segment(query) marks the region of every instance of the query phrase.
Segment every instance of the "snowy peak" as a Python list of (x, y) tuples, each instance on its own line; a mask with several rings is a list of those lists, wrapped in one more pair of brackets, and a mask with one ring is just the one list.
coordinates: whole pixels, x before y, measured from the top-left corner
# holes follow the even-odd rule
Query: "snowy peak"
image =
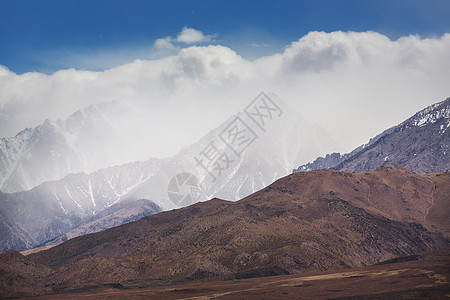
[(406, 126), (404, 127), (411, 126), (421, 127), (423, 126), (436, 123), (436, 122), (441, 121), (446, 122), (442, 129), (445, 130), (450, 124), (450, 98), (443, 101), (430, 106), (421, 111), (417, 113), (412, 117), (400, 125)]
[(98, 169), (120, 164), (131, 160), (127, 160), (126, 147), (117, 150), (118, 145), (126, 144), (122, 134), (118, 132), (117, 127), (121, 127), (125, 121), (125, 116), (129, 115), (127, 106), (112, 101), (90, 106), (74, 113), (65, 120), (52, 121), (46, 120), (36, 127), (23, 130), (14, 137), (0, 138), (0, 190), (4, 192), (16, 192), (30, 189), (46, 181), (58, 180), (71, 173), (85, 172), (90, 173)]
[(430, 106), (420, 111), (413, 116), (402, 123), (387, 130), (371, 139), (369, 143), (357, 148), (350, 153), (343, 155), (338, 154), (327, 155), (325, 158), (319, 157), (314, 162), (299, 166), (294, 172), (300, 172), (328, 168), (350, 172), (367, 172), (378, 168), (382, 166), (399, 167), (403, 167), (418, 173), (441, 172), (446, 171), (450, 169), (450, 134), (446, 131), (450, 126), (450, 97), (443, 101)]
[(4, 138), (0, 139), (0, 155), (1, 167), (0, 190), (7, 192), (14, 192), (29, 189), (47, 180), (54, 180), (62, 177), (71, 172), (78, 172), (82, 170), (83, 165), (80, 159), (73, 149), (68, 144), (64, 136), (60, 131), (57, 125), (47, 119), (44, 123), (33, 129), (27, 129), (21, 132), (13, 138)]

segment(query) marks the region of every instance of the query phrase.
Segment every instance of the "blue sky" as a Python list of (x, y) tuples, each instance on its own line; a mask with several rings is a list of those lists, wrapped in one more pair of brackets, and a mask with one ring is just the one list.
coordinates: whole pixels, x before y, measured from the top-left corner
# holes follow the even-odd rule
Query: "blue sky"
[(0, 0), (0, 64), (17, 73), (32, 71), (51, 73), (60, 69), (72, 68), (92, 70), (100, 70), (123, 64), (138, 58), (150, 59), (156, 56), (153, 46), (156, 39), (176, 35), (186, 26), (202, 31), (205, 35), (215, 35), (213, 42), (230, 47), (246, 58), (250, 59), (281, 51), (285, 46), (311, 31), (375, 31), (383, 34), (394, 40), (405, 35), (416, 34), (426, 37), (436, 37), (450, 31), (450, 1), (398, 1), (394, 0), (382, 1), (341, 1), (335, 0), (321, 1), (164, 1), (72, 0), (61, 1), (57, 0)]

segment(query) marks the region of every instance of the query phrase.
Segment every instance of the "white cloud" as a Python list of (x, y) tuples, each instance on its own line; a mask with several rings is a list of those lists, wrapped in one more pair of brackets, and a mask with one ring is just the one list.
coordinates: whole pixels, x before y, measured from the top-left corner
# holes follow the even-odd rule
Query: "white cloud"
[(164, 37), (166, 38), (161, 38), (156, 40), (154, 44), (156, 49), (161, 50), (172, 50), (176, 48), (172, 43), (172, 38), (170, 37)]
[(177, 37), (176, 40), (178, 42), (188, 44), (193, 44), (197, 43), (210, 42), (213, 36), (208, 35), (206, 36), (200, 31), (192, 28), (186, 27), (184, 27)]
[(204, 35), (201, 31), (188, 27), (184, 27), (181, 31), (176, 38), (169, 36), (162, 38), (157, 39), (154, 43), (154, 48), (158, 56), (165, 55), (176, 54), (176, 51), (178, 51), (185, 47), (196, 44), (203, 44), (208, 43), (212, 41), (213, 35)]
[[(416, 36), (407, 36), (394, 41), (376, 32), (312, 32), (287, 46), (285, 51), (251, 61), (247, 60), (231, 49), (221, 46), (188, 47), (177, 51), (176, 55), (153, 60), (139, 60), (102, 72), (79, 71), (74, 69), (62, 70), (51, 75), (32, 73), (18, 75), (0, 66), (0, 136), (12, 136), (23, 128), (39, 124), (46, 118), (55, 119), (66, 116), (78, 109), (90, 104), (110, 100), (129, 103), (140, 110), (148, 121), (148, 126), (136, 130), (142, 140), (147, 140), (155, 146), (149, 156), (166, 156), (193, 141), (244, 107), (261, 90), (274, 92), (309, 120), (320, 124), (344, 146), (340, 150), (350, 150), (388, 127), (400, 122), (425, 106), (450, 96), (449, 76), (450, 62), (450, 33), (438, 38), (423, 39)], [(169, 37), (154, 43), (157, 48), (168, 49), (176, 43)], [(198, 37), (184, 40), (200, 42)]]

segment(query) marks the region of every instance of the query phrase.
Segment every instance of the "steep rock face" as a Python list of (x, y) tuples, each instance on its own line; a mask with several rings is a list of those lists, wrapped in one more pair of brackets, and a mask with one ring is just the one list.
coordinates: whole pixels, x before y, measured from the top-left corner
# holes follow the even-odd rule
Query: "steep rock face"
[[(441, 210), (449, 205), (448, 190), (450, 179), (449, 173), (419, 175), (404, 169), (383, 168), (373, 172), (354, 174), (329, 170), (324, 170), (290, 175), (240, 201), (232, 202), (215, 199), (177, 210), (165, 212), (101, 232), (75, 238), (51, 249), (30, 255), (33, 261), (53, 269), (51, 274), (42, 277), (42, 284), (53, 282), (60, 289), (76, 284), (95, 284), (118, 283), (127, 281), (178, 280), (198, 279), (207, 277), (240, 278), (317, 270), (324, 270), (368, 265), (395, 257), (414, 254), (421, 251), (446, 247), (448, 243), (440, 233), (449, 236), (449, 212)], [(89, 278), (89, 283), (83, 278)]]
[(418, 173), (442, 172), (450, 169), (450, 97), (444, 101), (433, 105), (419, 112), (399, 125), (389, 129), (371, 140), (369, 143), (358, 148), (348, 154), (342, 155), (334, 153), (323, 158), (319, 157), (313, 162), (299, 167), (293, 172), (299, 172), (327, 168), (350, 172), (359, 172), (370, 171), (382, 166), (403, 167)]

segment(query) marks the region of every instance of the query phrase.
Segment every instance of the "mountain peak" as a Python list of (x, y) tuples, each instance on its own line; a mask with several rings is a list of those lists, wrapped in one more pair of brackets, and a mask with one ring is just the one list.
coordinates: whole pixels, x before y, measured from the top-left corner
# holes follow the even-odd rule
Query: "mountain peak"
[(355, 149), (351, 152), (343, 155), (339, 154), (333, 154), (318, 158), (313, 162), (299, 167), (293, 172), (301, 172), (324, 168), (333, 168), (339, 170), (351, 172), (364, 172), (374, 170), (380, 167), (403, 167), (418, 173), (443, 172), (450, 169), (450, 135), (446, 132), (450, 125), (450, 97), (443, 101), (432, 105), (418, 112), (400, 124), (386, 130), (369, 141), (369, 143)]
[(56, 128), (56, 124), (52, 121), (48, 119), (45, 119), (43, 123), (36, 128), (37, 130), (42, 131), (54, 130)]
[(426, 125), (435, 123), (440, 120), (443, 119), (447, 120), (450, 119), (450, 98), (448, 98), (441, 102), (432, 105), (418, 112), (412, 117), (404, 122), (400, 125), (421, 127)]

